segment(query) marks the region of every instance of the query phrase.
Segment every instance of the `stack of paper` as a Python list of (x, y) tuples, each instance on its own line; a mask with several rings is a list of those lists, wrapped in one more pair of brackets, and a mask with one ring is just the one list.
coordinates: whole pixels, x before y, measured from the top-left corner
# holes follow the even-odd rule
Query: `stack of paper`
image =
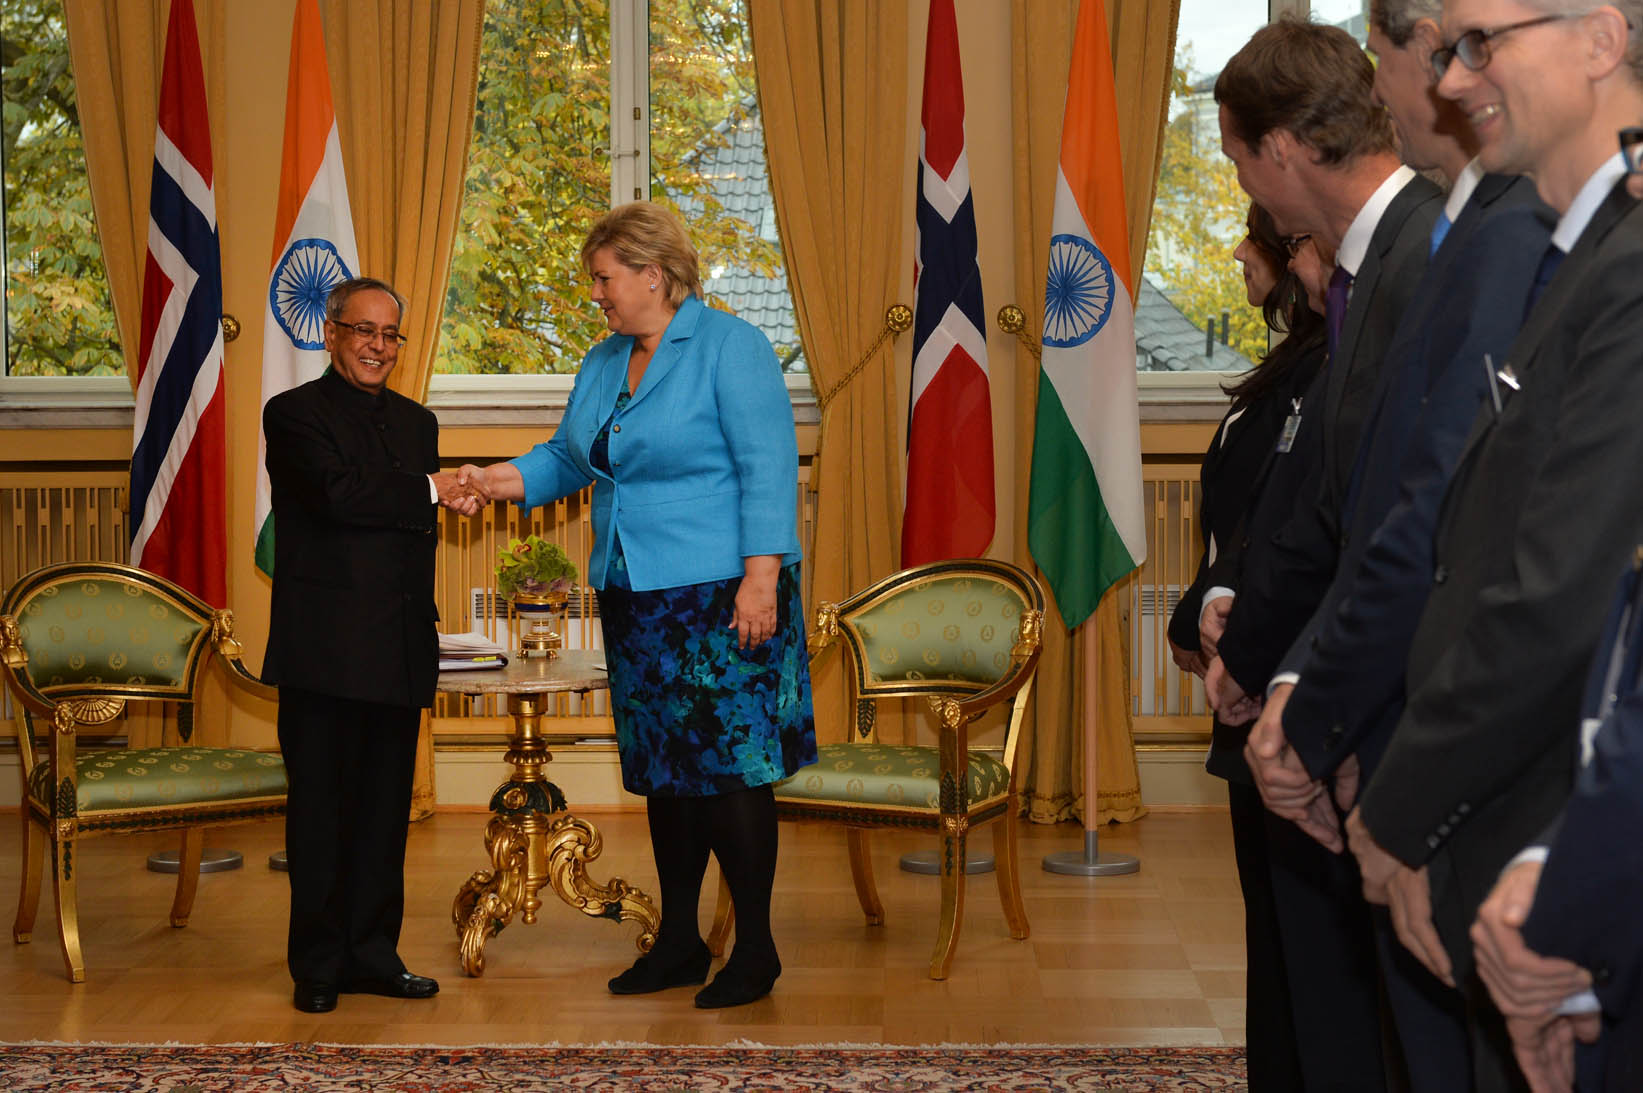
[(451, 671), (501, 668), (509, 662), (506, 651), (481, 633), (469, 632), (458, 634), (439, 633), (438, 655), (440, 671)]

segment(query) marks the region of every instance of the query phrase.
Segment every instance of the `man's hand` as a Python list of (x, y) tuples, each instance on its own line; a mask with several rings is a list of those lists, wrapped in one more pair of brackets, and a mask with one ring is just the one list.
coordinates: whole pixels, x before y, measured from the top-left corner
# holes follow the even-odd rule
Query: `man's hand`
[(1203, 678), (1207, 670), (1208, 658), (1200, 651), (1186, 649), (1170, 639), (1169, 643), (1172, 659), (1178, 668)]
[(1323, 791), (1322, 783), (1311, 777), (1288, 742), (1282, 726), (1282, 713), (1293, 688), (1292, 684), (1277, 684), (1271, 691), (1246, 743), (1244, 754), (1266, 807), (1280, 816), (1298, 822), (1305, 816), (1308, 807)]
[(1506, 1022), (1516, 1058), (1528, 1081), (1532, 1093), (1572, 1093), (1575, 1073), (1574, 1044), (1576, 1039), (1588, 1043), (1595, 1042), (1601, 1030), (1601, 1021), (1597, 1013), (1534, 1019), (1508, 1018)]
[(469, 468), (464, 467), (461, 472), (439, 472), (431, 476), (434, 482), (440, 504), (461, 515), (473, 516), (489, 501), (489, 493), (481, 491), (484, 483), (481, 476), (479, 489), (473, 483), (464, 480), (463, 475)]
[(1508, 868), (1500, 877), (1489, 897), (1485, 900), (1470, 931), (1480, 973), (1497, 1007), (1509, 1018), (1544, 1021), (1566, 997), (1590, 988), (1592, 976), (1584, 969), (1565, 959), (1540, 956), (1527, 948), (1520, 932), (1533, 903), (1542, 867), (1540, 862), (1524, 861)]
[(1333, 793), (1336, 803), (1343, 813), (1349, 813), (1354, 809), (1360, 784), (1360, 765), (1356, 754), (1349, 754), (1336, 769), (1333, 781)]
[(1455, 987), (1451, 961), (1433, 922), (1427, 867), (1413, 870), (1400, 864), (1388, 884), (1389, 903), (1394, 928), (1400, 940), (1434, 976), (1451, 988)]
[(1388, 886), (1396, 870), (1403, 867), (1400, 862), (1376, 843), (1362, 819), (1361, 809), (1355, 808), (1347, 817), (1346, 832), (1350, 847), (1358, 862), (1362, 879), (1364, 896), (1369, 902), (1384, 905), (1389, 902)]
[(1260, 700), (1252, 698), (1245, 693), (1226, 671), (1223, 663), (1218, 656), (1210, 660), (1204, 679), (1207, 701), (1222, 722), (1228, 725), (1237, 726), (1253, 721), (1260, 711)]
[(1221, 596), (1206, 603), (1201, 610), (1199, 624), (1200, 646), (1206, 658), (1211, 659), (1218, 655), (1218, 643), (1225, 630), (1227, 620), (1233, 605), (1235, 598), (1231, 596)]

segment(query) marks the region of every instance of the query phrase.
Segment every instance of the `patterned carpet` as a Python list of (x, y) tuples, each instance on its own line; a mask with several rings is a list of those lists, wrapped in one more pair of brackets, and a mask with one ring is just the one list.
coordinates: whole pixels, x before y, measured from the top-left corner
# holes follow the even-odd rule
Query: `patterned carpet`
[(572, 1047), (385, 1048), (299, 1044), (206, 1046), (20, 1044), (0, 1046), (0, 1088), (17, 1093), (48, 1090), (54, 1093), (333, 1093), (337, 1091), (390, 1090), (399, 1093), (534, 1093), (577, 1089), (590, 1093), (720, 1093), (724, 1091), (802, 1090), (836, 1093), (1051, 1093), (1055, 1091), (1121, 1091), (1135, 1093), (1245, 1089), (1244, 1053), (1239, 1048), (886, 1047), (660, 1047), (648, 1045)]

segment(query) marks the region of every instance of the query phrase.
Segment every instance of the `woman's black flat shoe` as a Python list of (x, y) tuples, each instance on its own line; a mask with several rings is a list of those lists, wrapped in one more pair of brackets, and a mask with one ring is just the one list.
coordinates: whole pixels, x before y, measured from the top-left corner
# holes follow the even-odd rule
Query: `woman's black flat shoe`
[(639, 957), (628, 970), (609, 980), (608, 989), (614, 995), (629, 995), (646, 994), (681, 986), (703, 984), (713, 957), (705, 942), (698, 939), (695, 947), (681, 956), (672, 957), (652, 951)]
[(781, 963), (772, 956), (768, 962), (761, 961), (755, 966), (737, 966), (733, 961), (727, 963), (709, 985), (695, 995), (696, 1008), (710, 1009), (725, 1008), (748, 1004), (769, 995), (781, 971)]

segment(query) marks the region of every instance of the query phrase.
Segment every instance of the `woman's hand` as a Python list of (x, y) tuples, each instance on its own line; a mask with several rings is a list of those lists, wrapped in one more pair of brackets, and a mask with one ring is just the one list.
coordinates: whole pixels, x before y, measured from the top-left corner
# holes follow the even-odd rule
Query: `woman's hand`
[(747, 649), (767, 641), (775, 633), (777, 618), (777, 585), (780, 568), (780, 555), (749, 556), (744, 559), (744, 576), (736, 593), (733, 618), (728, 627), (738, 631), (740, 649)]

